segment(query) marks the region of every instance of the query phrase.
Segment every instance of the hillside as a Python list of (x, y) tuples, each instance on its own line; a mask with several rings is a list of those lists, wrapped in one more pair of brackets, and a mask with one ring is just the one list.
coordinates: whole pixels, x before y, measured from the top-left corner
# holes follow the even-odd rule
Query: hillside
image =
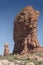
[[(2, 65), (43, 65), (43, 52), (35, 52), (35, 53), (29, 53), (29, 54), (25, 54), (25, 55), (19, 55), (20, 54), (16, 55), (14, 54), (14, 55), (8, 55), (8, 56), (0, 56), (0, 63), (2, 61), (3, 63)], [(7, 64), (8, 61), (10, 62), (9, 64)], [(10, 63), (12, 63), (10, 64)]]

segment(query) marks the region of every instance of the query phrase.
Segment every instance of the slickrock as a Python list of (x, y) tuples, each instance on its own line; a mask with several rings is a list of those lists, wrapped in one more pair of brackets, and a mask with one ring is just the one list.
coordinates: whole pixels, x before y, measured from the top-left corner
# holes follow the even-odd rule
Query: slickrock
[(2, 59), (4, 60), (0, 60), (0, 65), (15, 65), (14, 62), (11, 62), (6, 59)]

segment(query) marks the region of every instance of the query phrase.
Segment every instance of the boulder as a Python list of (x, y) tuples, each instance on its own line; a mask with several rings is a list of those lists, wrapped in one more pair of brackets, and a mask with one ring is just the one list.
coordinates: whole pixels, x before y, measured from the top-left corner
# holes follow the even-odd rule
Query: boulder
[(30, 62), (25, 65), (35, 65), (34, 62)]
[(0, 65), (15, 65), (14, 62), (11, 62), (6, 59), (2, 59), (4, 60), (0, 60)]

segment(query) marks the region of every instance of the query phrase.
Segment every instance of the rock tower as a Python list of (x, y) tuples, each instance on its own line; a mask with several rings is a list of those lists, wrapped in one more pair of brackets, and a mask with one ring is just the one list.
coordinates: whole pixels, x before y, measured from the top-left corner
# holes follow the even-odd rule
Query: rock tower
[(9, 53), (9, 47), (8, 43), (5, 43), (4, 46), (4, 56), (8, 55)]
[(17, 15), (14, 21), (14, 26), (13, 35), (14, 43), (15, 41), (13, 53), (18, 54), (24, 54), (29, 52), (30, 51), (35, 49), (36, 48), (40, 47), (37, 37), (37, 30), (38, 22), (37, 22), (39, 14), (39, 11), (34, 10), (32, 6), (28, 6), (26, 7), (19, 13)]

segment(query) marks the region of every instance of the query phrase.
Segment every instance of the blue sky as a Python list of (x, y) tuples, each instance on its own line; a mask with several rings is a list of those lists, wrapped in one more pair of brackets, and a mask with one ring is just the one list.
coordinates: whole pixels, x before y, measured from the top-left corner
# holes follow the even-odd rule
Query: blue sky
[(17, 13), (23, 8), (26, 6), (33, 6), (34, 9), (39, 10), (40, 14), (40, 15), (38, 19), (38, 31), (37, 35), (40, 45), (43, 46), (43, 0), (0, 0), (0, 55), (3, 54), (4, 50), (4, 43), (8, 42), (9, 44), (9, 48), (11, 53), (13, 50), (14, 45), (13, 36), (13, 32), (14, 24), (13, 26), (14, 22), (14, 18), (15, 18)]

